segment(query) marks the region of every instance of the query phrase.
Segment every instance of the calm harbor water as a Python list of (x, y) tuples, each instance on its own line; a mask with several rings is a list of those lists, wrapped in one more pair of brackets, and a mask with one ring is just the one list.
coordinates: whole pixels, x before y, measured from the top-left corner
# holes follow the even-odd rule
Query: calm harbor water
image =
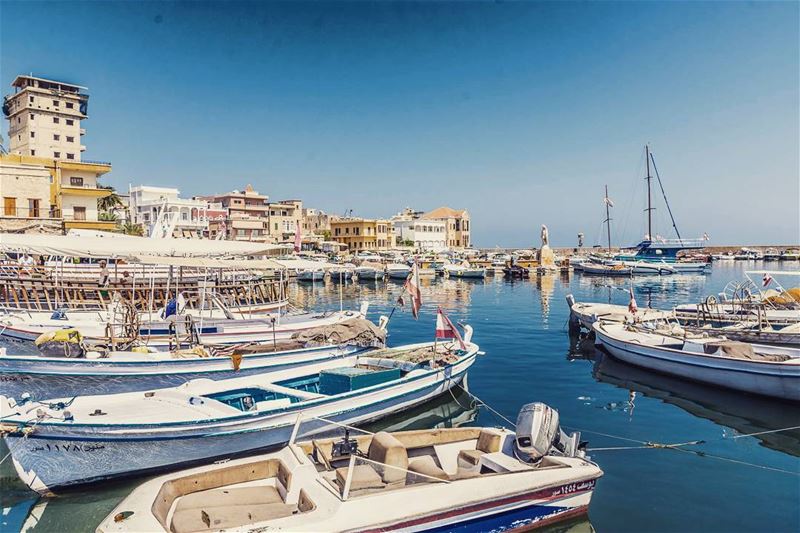
[[(468, 390), (513, 421), (521, 404), (542, 400), (560, 411), (562, 425), (580, 431), (595, 451), (590, 454), (605, 472), (596, 489), (588, 518), (555, 527), (548, 531), (707, 531), (800, 531), (800, 430), (742, 436), (800, 425), (800, 407), (717, 389), (644, 371), (603, 356), (589, 341), (568, 334), (565, 296), (572, 292), (578, 301), (627, 302), (627, 281), (599, 279), (573, 274), (537, 277), (524, 281), (505, 281), (500, 276), (482, 281), (423, 279), (423, 307), (419, 321), (413, 320), (408, 309), (395, 311), (390, 324), (390, 345), (424, 341), (433, 337), (435, 312), (439, 305), (453, 318), (474, 326), (474, 339), (487, 354), (477, 361), (468, 378)], [(70, 532), (91, 530), (142, 479), (106, 483), (91, 489), (40, 501), (17, 482), (8, 460), (0, 467), (2, 531)], [(720, 292), (729, 281), (742, 279), (745, 268), (796, 269), (798, 264), (743, 263), (715, 264), (710, 274), (639, 278), (633, 284), (639, 306), (667, 307)], [(291, 290), (295, 305), (316, 309), (351, 307), (364, 300), (370, 302), (370, 319), (389, 313), (402, 288), (399, 283), (359, 283), (342, 286), (329, 283), (292, 285)], [(370, 428), (406, 429), (466, 424), (497, 425), (503, 422), (486, 409), (477, 409), (469, 395), (460, 392), (374, 425)], [(688, 448), (703, 452), (637, 448), (637, 441), (675, 443), (701, 440), (705, 443)]]

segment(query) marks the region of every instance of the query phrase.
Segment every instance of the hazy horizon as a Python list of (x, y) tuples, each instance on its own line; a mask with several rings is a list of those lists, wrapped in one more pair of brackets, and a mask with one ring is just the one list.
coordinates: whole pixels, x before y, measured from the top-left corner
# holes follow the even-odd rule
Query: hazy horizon
[[(605, 244), (603, 186), (614, 201), (613, 245), (634, 245), (645, 234), (644, 145), (649, 142), (682, 237), (693, 238), (709, 233), (711, 245), (800, 244), (800, 6), (797, 2), (483, 3), (52, 3), (0, 2), (0, 82), (6, 95), (15, 76), (29, 73), (88, 86), (90, 95), (84, 158), (111, 161), (114, 171), (102, 181), (126, 193), (129, 183), (178, 187), (185, 196), (226, 192), (249, 184), (272, 199), (301, 198), (305, 205), (338, 215), (351, 208), (356, 216), (389, 217), (407, 206), (426, 211), (442, 205), (470, 209), (473, 242), (478, 248), (538, 246), (540, 224), (548, 224), (553, 246), (575, 246), (578, 232), (585, 233), (585, 245)], [(674, 237), (658, 184), (654, 182), (655, 234)]]

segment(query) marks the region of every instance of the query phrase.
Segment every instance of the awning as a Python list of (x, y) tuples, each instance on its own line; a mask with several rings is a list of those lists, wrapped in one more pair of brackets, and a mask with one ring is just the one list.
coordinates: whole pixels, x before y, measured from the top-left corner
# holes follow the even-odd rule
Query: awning
[(104, 236), (98, 234), (78, 235), (50, 235), (1, 233), (0, 238), (0, 252), (21, 253), (74, 257), (113, 258), (121, 258), (125, 259), (149, 256), (168, 257), (226, 257), (271, 256), (283, 255), (288, 247), (264, 243), (217, 240), (183, 239), (157, 239), (115, 234)]
[(226, 259), (199, 257), (189, 257), (141, 256), (139, 257), (130, 257), (126, 258), (126, 262), (131, 264), (156, 265), (195, 268), (251, 270), (282, 270), (285, 268), (277, 261), (269, 259)]

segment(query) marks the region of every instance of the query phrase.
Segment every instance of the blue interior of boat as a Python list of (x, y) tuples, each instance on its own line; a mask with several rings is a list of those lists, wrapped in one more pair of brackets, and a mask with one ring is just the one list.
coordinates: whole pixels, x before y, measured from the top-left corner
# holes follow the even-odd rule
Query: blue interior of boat
[(300, 398), (278, 392), (270, 391), (255, 387), (245, 388), (207, 395), (208, 398), (216, 400), (236, 408), (243, 411), (250, 410), (259, 402), (282, 399), (289, 399), (291, 403), (296, 403), (302, 400)]

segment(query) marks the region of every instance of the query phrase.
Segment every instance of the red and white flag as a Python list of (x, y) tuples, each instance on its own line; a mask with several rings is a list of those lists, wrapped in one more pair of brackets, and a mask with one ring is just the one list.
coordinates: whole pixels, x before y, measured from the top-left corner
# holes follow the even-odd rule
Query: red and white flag
[(462, 349), (466, 349), (466, 346), (456, 327), (442, 310), (441, 308), (438, 308), (437, 314), (435, 338), (438, 339), (457, 339)]
[(638, 308), (634, 295), (632, 288), (629, 289), (630, 298), (628, 306), (628, 310), (631, 314), (635, 314), (638, 312)]
[(297, 224), (296, 227), (294, 243), (294, 251), (296, 252), (300, 252), (301, 250), (301, 229), (299, 224)]
[(769, 273), (765, 273), (762, 279), (762, 285), (764, 288), (768, 286), (772, 283), (773, 279)]
[(410, 273), (405, 282), (404, 287), (411, 299), (411, 306), (412, 314), (415, 319), (418, 319), (418, 314), (422, 303), (421, 296), (419, 274), (419, 270), (416, 261), (412, 266)]

